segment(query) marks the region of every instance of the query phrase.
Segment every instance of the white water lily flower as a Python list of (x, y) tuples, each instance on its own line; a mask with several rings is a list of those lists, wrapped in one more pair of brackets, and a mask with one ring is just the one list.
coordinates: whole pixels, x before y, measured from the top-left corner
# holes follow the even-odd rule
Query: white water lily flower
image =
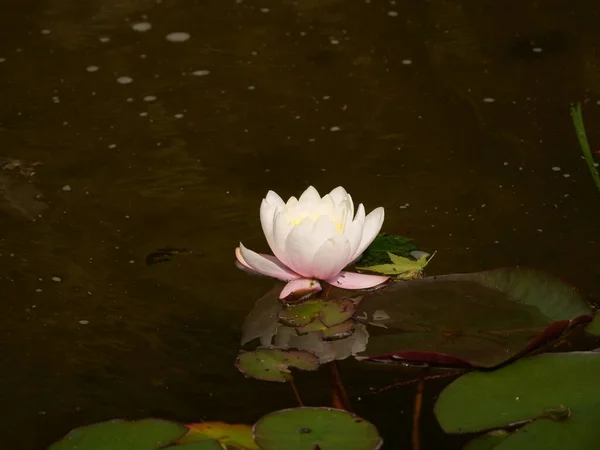
[(342, 270), (358, 258), (375, 238), (381, 229), (384, 218), (384, 209), (380, 206), (365, 216), (364, 204), (359, 205), (355, 214), (352, 198), (343, 187), (337, 187), (321, 198), (317, 190), (310, 185), (298, 199), (292, 197), (285, 203), (278, 194), (270, 190), (263, 200), (260, 209), (261, 224), (267, 241), (275, 256), (259, 254), (241, 245), (236, 249), (237, 260), (243, 267), (252, 271), (288, 282), (279, 298), (285, 298), (293, 292), (303, 291), (314, 292), (322, 290), (318, 280), (323, 280), (335, 286), (347, 289), (363, 289), (373, 287), (386, 281), (388, 277), (345, 272)]

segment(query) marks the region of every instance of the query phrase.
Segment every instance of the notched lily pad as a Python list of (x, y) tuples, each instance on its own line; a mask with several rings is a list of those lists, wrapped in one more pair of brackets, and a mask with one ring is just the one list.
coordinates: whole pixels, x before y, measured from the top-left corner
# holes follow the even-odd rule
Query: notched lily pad
[(291, 379), (291, 367), (303, 370), (317, 370), (319, 366), (319, 359), (311, 353), (305, 351), (295, 350), (267, 349), (258, 349), (253, 351), (240, 353), (235, 363), (237, 368), (248, 377), (269, 381), (285, 382)]
[(158, 450), (173, 443), (185, 435), (188, 430), (184, 425), (157, 419), (145, 419), (136, 421), (116, 420), (107, 421), (74, 429), (61, 440), (51, 446), (48, 450)]
[(262, 450), (318, 450), (376, 450), (382, 447), (383, 442), (375, 426), (369, 422), (357, 416), (346, 411), (328, 408), (322, 408), (303, 407), (274, 412), (263, 417), (254, 425), (253, 430), (255, 441)]
[(252, 426), (244, 424), (229, 424), (224, 422), (217, 421), (213, 422), (204, 422), (191, 424), (187, 425), (189, 431), (178, 443), (183, 444), (196, 442), (217, 441), (224, 447), (239, 450), (261, 450), (254, 441), (252, 433)]
[(282, 322), (289, 326), (298, 327), (305, 327), (310, 323), (317, 320), (321, 322), (327, 328), (340, 324), (351, 318), (355, 310), (355, 302), (345, 299), (336, 299), (330, 300), (316, 299), (305, 301), (296, 305), (289, 306), (279, 313), (279, 317)]

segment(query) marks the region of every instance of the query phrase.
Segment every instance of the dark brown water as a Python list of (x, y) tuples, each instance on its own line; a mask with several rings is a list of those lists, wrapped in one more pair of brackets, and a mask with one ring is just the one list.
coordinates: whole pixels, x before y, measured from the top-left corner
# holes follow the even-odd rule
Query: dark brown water
[[(447, 1), (279, 0), (130, 1), (2, 0), (0, 19), (0, 303), (0, 346), (3, 444), (14, 449), (41, 449), (73, 427), (107, 418), (156, 416), (185, 421), (208, 419), (251, 422), (270, 410), (295, 405), (289, 387), (245, 380), (233, 366), (244, 316), (273, 283), (241, 273), (233, 266), (233, 249), (241, 239), (251, 248), (266, 250), (257, 214), (260, 201), (269, 188), (284, 196), (297, 195), (311, 183), (324, 192), (341, 184), (369, 209), (382, 204), (386, 209), (385, 231), (413, 236), (424, 248), (439, 251), (429, 273), (473, 271), (513, 264), (535, 265), (568, 278), (586, 294), (598, 297), (600, 199), (580, 154), (568, 113), (569, 103), (582, 100), (590, 139), (600, 147), (600, 59), (599, 8), (594, 1)], [(370, 419), (394, 424), (399, 442), (409, 437), (412, 387), (362, 411)], [(326, 374), (315, 374), (302, 381), (308, 404), (327, 404)], [(376, 379), (353, 364), (347, 375), (354, 400)], [(192, 255), (175, 255), (170, 262), (147, 266), (145, 256), (162, 247), (190, 248)], [(442, 444), (430, 412), (425, 411), (425, 450)], [(189, 32), (189, 40), (174, 43), (165, 38), (172, 32)], [(137, 32), (133, 25), (148, 22), (152, 29)]]

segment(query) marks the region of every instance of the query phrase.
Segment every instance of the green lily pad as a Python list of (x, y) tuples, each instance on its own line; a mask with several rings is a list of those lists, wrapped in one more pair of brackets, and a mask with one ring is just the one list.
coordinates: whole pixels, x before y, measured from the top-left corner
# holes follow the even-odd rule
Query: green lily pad
[(252, 433), (252, 426), (244, 424), (230, 424), (223, 422), (218, 421), (214, 422), (202, 422), (187, 425), (189, 431), (184, 437), (179, 440), (180, 444), (196, 442), (217, 441), (220, 443), (218, 448), (226, 447), (238, 450), (261, 450), (254, 441)]
[(506, 438), (510, 436), (510, 432), (503, 430), (493, 430), (472, 440), (463, 447), (462, 450), (493, 450), (498, 445)]
[(160, 449), (176, 441), (185, 435), (188, 430), (185, 426), (167, 421), (154, 419), (145, 419), (137, 421), (113, 420), (77, 428), (68, 433), (64, 438), (51, 446), (48, 450), (155, 450)]
[(367, 349), (358, 355), (359, 359), (390, 361), (398, 359), (452, 366), (469, 366), (490, 368), (522, 355), (556, 338), (570, 327), (590, 320), (591, 310), (578, 292), (558, 278), (530, 268), (505, 268), (476, 273), (438, 276), (396, 283), (364, 296), (353, 318), (369, 326), (369, 339)]
[(253, 431), (256, 442), (262, 450), (364, 450), (376, 450), (380, 448), (383, 442), (375, 426), (369, 422), (346, 411), (328, 408), (320, 408), (304, 407), (278, 411), (267, 415), (260, 419), (254, 426)]
[(391, 262), (388, 253), (404, 257), (410, 257), (413, 251), (419, 250), (419, 248), (410, 238), (394, 235), (381, 234), (376, 237), (363, 254), (359, 261), (361, 266), (371, 266), (381, 264), (386, 264)]
[(445, 432), (456, 433), (476, 432), (503, 427), (514, 424), (525, 423), (522, 427), (491, 447), (496, 450), (554, 449), (584, 450), (597, 448), (600, 437), (600, 401), (600, 384), (597, 377), (600, 372), (600, 353), (591, 352), (544, 354), (526, 358), (492, 372), (471, 372), (459, 378), (446, 387), (437, 400), (434, 413)]
[(279, 313), (279, 319), (287, 325), (297, 327), (303, 327), (307, 325), (311, 322), (318, 319), (325, 327), (331, 327), (339, 324), (351, 318), (355, 310), (355, 303), (350, 300), (342, 299), (327, 300), (318, 299), (301, 302), (300, 304), (289, 306)]
[[(164, 448), (164, 450), (223, 450), (224, 447), (216, 440), (202, 440), (204, 441), (193, 442), (179, 445), (171, 446)], [(237, 447), (231, 447), (235, 449)]]
[(319, 359), (311, 353), (305, 351), (273, 349), (258, 349), (253, 351), (240, 353), (235, 363), (237, 368), (248, 377), (254, 378), (266, 381), (286, 382), (292, 378), (290, 368), (291, 367), (303, 370), (317, 370), (319, 366)]
[(596, 336), (600, 336), (600, 313), (596, 312), (592, 319), (592, 320), (587, 326), (585, 329), (586, 332), (592, 335)]

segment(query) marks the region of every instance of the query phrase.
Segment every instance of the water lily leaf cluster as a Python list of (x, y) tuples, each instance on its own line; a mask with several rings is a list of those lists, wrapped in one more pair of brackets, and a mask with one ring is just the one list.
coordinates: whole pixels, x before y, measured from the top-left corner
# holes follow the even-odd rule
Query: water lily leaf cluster
[(389, 253), (399, 256), (407, 258), (411, 257), (412, 253), (419, 250), (419, 246), (413, 241), (410, 238), (398, 235), (393, 235), (382, 233), (377, 236), (358, 261), (359, 266), (372, 266), (391, 263)]
[(388, 251), (388, 256), (391, 262), (392, 263), (366, 266), (355, 267), (359, 270), (362, 270), (377, 273), (394, 277), (396, 279), (405, 280), (409, 280), (421, 277), (424, 269), (429, 263), (435, 254), (433, 255), (424, 254), (415, 259), (411, 257), (407, 257), (396, 255)]
[(289, 305), (279, 313), (279, 318), (281, 322), (296, 329), (297, 333), (301, 335), (313, 332), (318, 332), (323, 339), (340, 339), (350, 336), (354, 331), (354, 321), (351, 319), (355, 310), (355, 302), (348, 299), (335, 299), (331, 300), (315, 299), (304, 301), (298, 304)]
[(50, 446), (48, 450), (248, 450), (306, 450), (318, 448), (325, 450), (378, 450), (383, 442), (376, 427), (371, 423), (349, 412), (337, 409), (302, 407), (273, 412), (263, 417), (254, 426), (242, 424), (229, 424), (222, 422), (205, 422), (187, 425), (156, 419), (147, 419), (135, 421), (113, 420), (85, 426), (72, 430), (61, 440)]

